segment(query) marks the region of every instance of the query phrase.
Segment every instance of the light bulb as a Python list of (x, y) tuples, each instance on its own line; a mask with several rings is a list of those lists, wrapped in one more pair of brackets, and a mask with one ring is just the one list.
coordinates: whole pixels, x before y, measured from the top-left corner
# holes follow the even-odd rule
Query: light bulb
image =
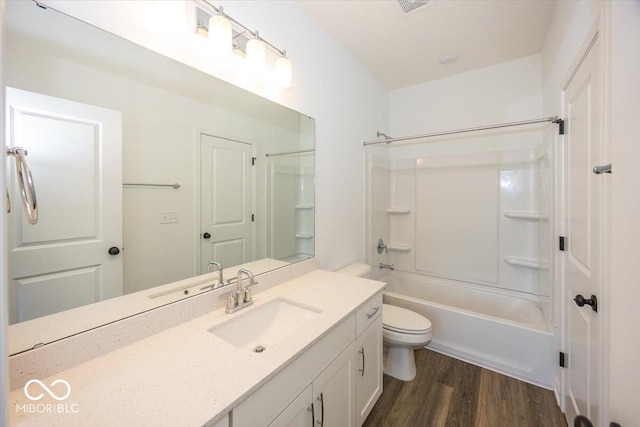
[(265, 44), (261, 40), (256, 38), (248, 41), (246, 45), (246, 58), (247, 64), (252, 72), (259, 73), (264, 72), (266, 65), (266, 49)]
[(290, 88), (292, 84), (292, 63), (287, 57), (281, 57), (276, 60), (275, 65), (275, 81), (278, 87), (283, 88)]
[(218, 14), (213, 16), (209, 19), (208, 36), (209, 44), (215, 56), (221, 56), (230, 53), (232, 48), (232, 31), (231, 22), (224, 15)]

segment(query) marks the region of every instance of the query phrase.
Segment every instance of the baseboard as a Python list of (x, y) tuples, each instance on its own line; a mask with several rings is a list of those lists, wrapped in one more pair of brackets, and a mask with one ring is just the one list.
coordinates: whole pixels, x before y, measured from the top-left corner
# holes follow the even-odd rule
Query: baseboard
[(428, 350), (434, 351), (463, 361), (510, 377), (526, 382), (530, 384), (544, 388), (556, 392), (556, 388), (553, 384), (549, 384), (530, 377), (521, 372), (515, 371), (509, 367), (501, 364), (496, 363), (469, 353), (459, 351), (450, 347), (439, 344), (432, 341), (426, 348)]

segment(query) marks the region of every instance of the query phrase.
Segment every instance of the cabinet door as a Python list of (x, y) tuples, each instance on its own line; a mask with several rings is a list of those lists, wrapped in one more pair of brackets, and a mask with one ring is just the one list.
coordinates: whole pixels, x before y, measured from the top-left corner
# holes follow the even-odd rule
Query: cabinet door
[(355, 343), (353, 343), (312, 383), (316, 424), (321, 427), (355, 427)]
[(382, 316), (379, 316), (358, 338), (356, 342), (356, 363), (357, 367), (356, 376), (356, 425), (359, 427), (363, 424), (382, 392), (383, 388), (382, 345)]
[(312, 401), (312, 387), (311, 385), (301, 393), (270, 425), (270, 427), (312, 427), (314, 422), (314, 417)]

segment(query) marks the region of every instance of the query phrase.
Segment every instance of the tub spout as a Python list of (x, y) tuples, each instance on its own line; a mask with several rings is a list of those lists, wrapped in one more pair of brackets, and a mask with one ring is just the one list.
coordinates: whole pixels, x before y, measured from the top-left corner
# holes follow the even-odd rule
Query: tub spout
[(379, 266), (380, 269), (388, 269), (392, 271), (396, 270), (394, 264), (388, 264), (380, 263)]

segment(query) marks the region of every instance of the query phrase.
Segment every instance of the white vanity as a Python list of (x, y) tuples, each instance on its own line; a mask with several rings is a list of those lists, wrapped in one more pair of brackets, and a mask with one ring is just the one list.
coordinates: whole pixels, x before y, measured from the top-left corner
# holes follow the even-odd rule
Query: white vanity
[[(254, 295), (254, 306), (233, 314), (226, 314), (222, 308), (42, 380), (48, 386), (59, 378), (69, 383), (72, 394), (63, 401), (57, 401), (48, 394), (36, 402), (29, 399), (21, 387), (10, 394), (11, 425), (142, 425), (285, 426), (360, 426), (382, 392), (382, 291), (384, 283), (318, 270)], [(39, 394), (38, 384), (31, 384), (30, 395)], [(263, 352), (254, 352), (259, 343), (265, 343)], [(247, 329), (247, 339), (234, 339)], [(41, 405), (39, 410), (30, 410), (29, 404)], [(53, 392), (61, 385), (49, 387)]]

